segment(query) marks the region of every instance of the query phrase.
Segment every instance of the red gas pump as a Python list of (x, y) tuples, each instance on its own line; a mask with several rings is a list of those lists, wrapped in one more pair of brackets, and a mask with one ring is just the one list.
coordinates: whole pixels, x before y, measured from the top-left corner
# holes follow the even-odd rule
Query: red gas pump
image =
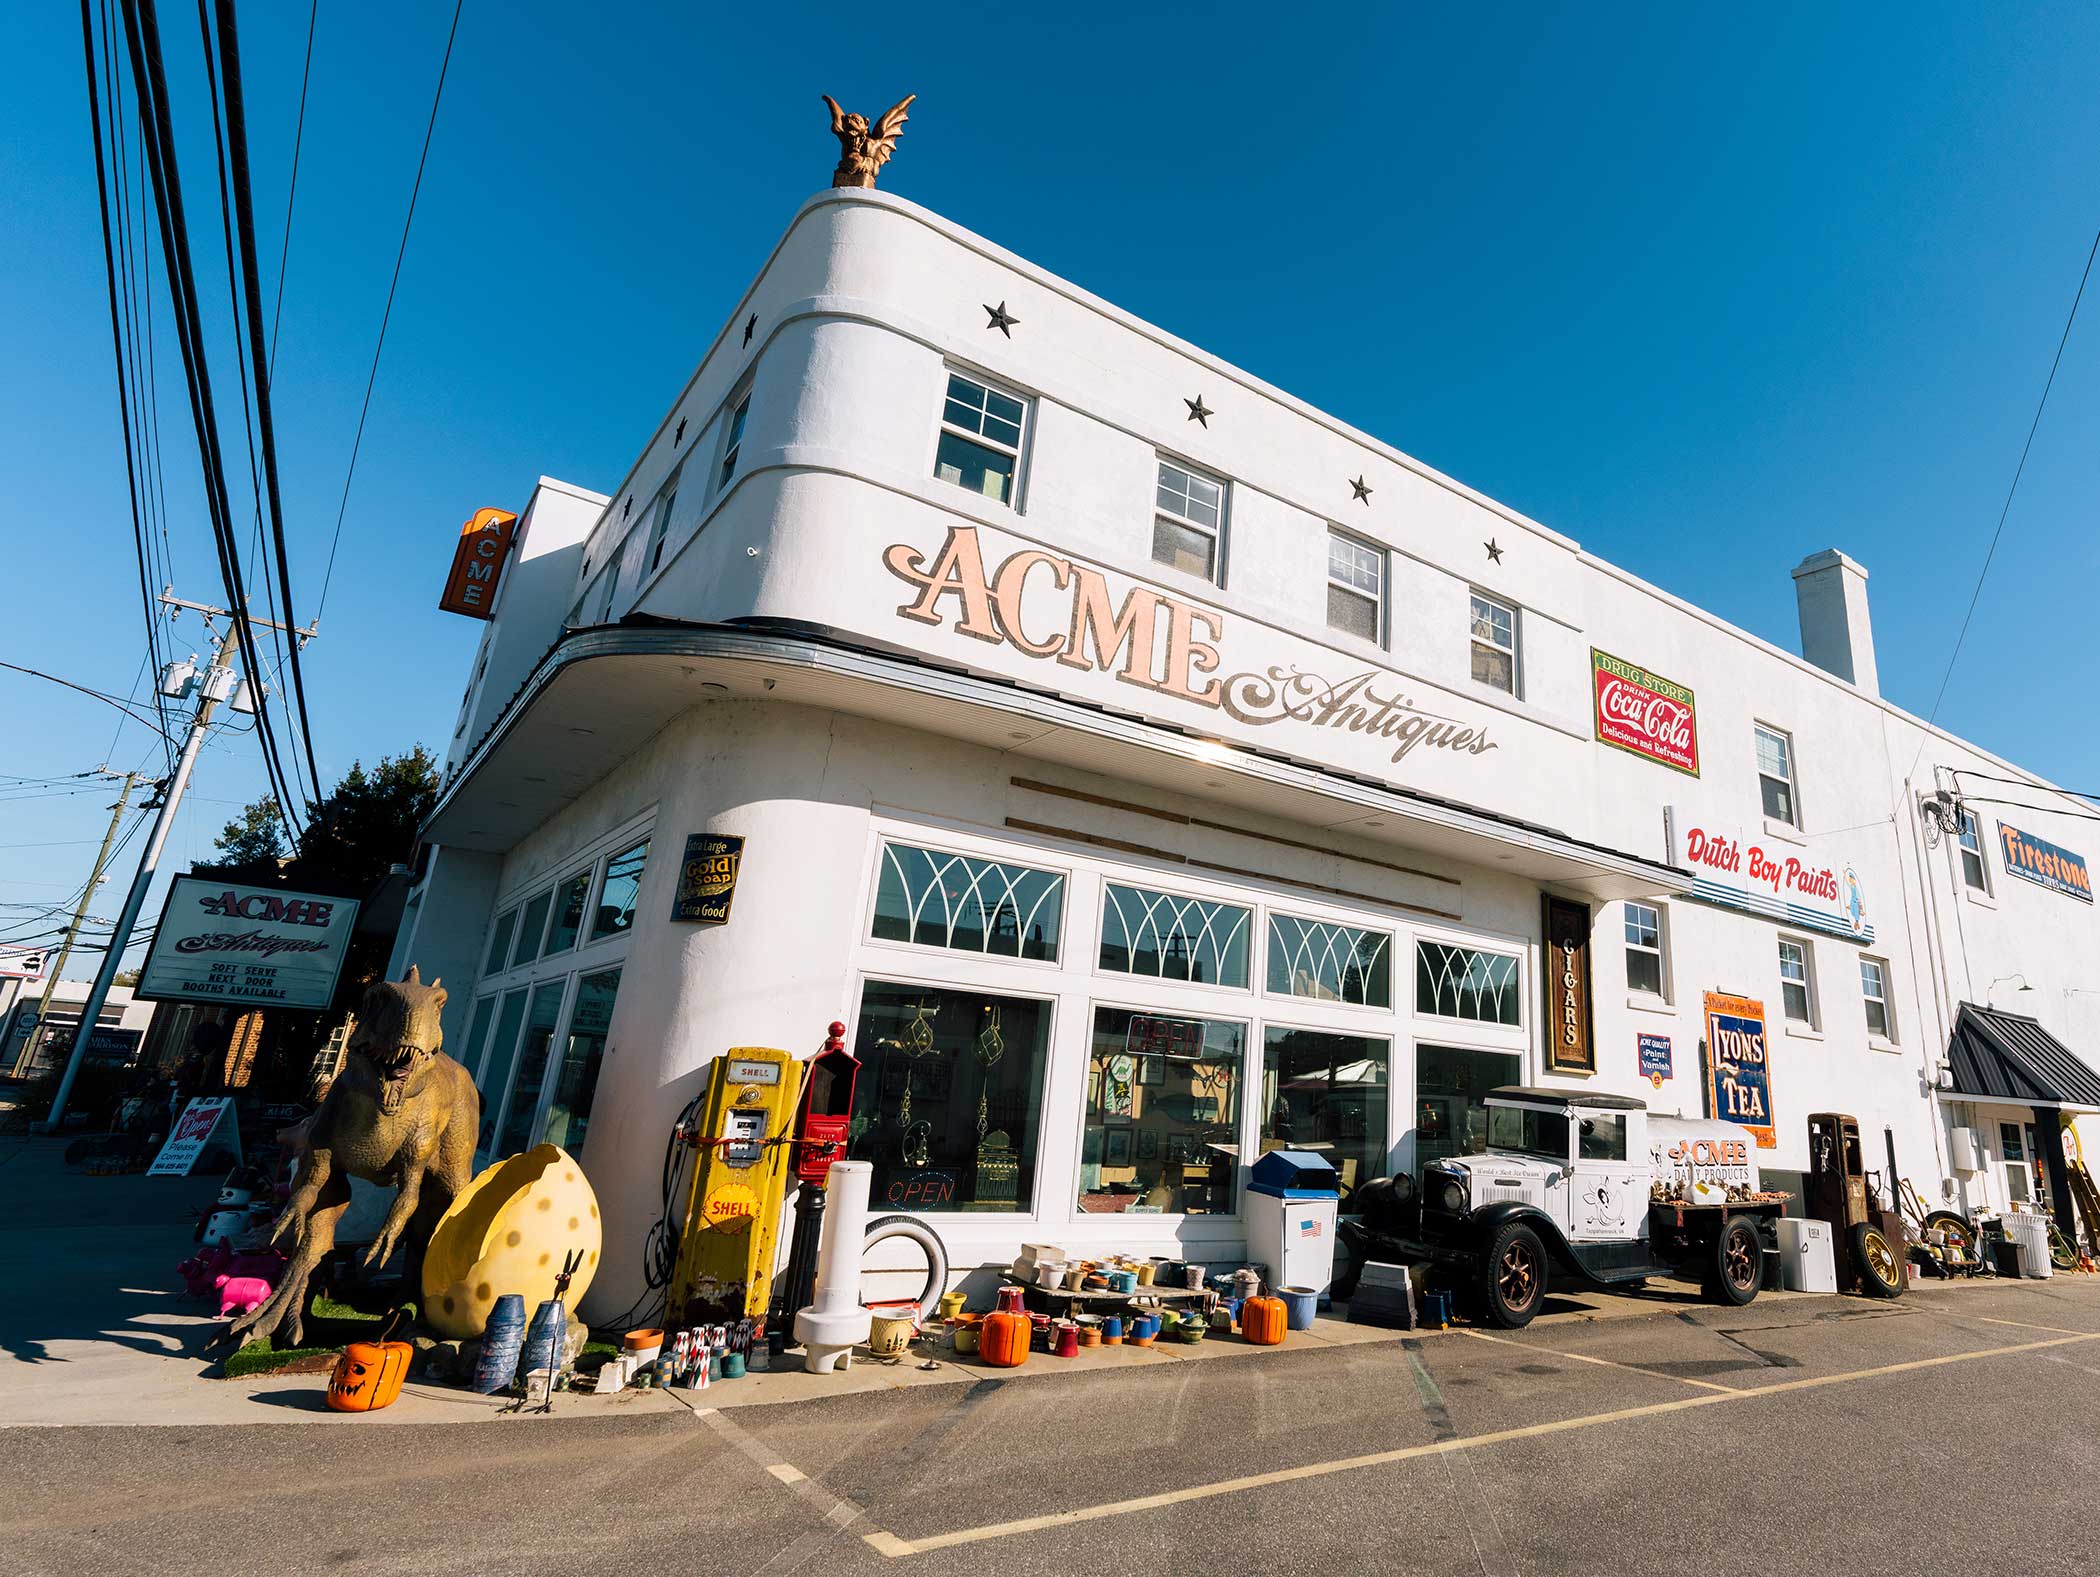
[(774, 1329), (783, 1329), (812, 1298), (829, 1168), (846, 1154), (859, 1061), (845, 1048), (843, 1021), (830, 1023), (827, 1037), (806, 1070), (795, 1134), (792, 1169), (800, 1185), (788, 1262), (782, 1286), (783, 1301)]

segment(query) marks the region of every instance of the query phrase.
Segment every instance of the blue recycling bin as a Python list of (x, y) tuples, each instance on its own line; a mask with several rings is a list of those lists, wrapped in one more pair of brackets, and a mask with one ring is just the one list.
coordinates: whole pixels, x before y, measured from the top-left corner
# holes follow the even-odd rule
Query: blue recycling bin
[(1333, 1277), (1340, 1182), (1331, 1162), (1315, 1151), (1273, 1150), (1260, 1157), (1252, 1167), (1245, 1200), (1249, 1259), (1268, 1265), (1274, 1288), (1324, 1295)]

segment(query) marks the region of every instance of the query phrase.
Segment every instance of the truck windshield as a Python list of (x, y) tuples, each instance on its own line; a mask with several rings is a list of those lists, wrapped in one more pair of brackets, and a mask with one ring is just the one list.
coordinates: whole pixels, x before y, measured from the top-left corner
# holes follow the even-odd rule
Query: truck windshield
[(1539, 1156), (1565, 1164), (1570, 1158), (1568, 1120), (1565, 1114), (1515, 1106), (1490, 1105), (1488, 1109), (1488, 1144), (1491, 1149), (1514, 1151)]

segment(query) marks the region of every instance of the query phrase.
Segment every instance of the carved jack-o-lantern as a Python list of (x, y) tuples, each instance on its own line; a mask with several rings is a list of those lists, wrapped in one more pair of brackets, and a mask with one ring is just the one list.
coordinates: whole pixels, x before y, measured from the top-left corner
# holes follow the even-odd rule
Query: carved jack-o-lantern
[(328, 1407), (341, 1411), (372, 1411), (388, 1406), (398, 1397), (414, 1349), (406, 1342), (349, 1343), (335, 1367), (325, 1396)]

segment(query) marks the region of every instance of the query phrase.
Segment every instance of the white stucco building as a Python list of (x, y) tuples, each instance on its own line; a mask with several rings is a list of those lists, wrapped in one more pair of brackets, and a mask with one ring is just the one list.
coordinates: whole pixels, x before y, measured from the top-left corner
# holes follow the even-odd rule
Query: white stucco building
[[(2016, 767), (1922, 725), (1879, 697), (1863, 569), (1832, 552), (1796, 568), (1806, 659), (1758, 640), (1373, 439), (914, 205), (876, 191), (828, 191), (807, 202), (609, 498), (543, 480), (527, 505), (472, 682), (398, 957), (447, 982), (447, 1044), (478, 1077), (497, 1154), (546, 1136), (577, 1147), (605, 1207), (608, 1258), (586, 1312), (618, 1310), (637, 1294), (667, 1128), (726, 1047), (813, 1049), (835, 1017), (862, 1061), (852, 1154), (875, 1163), (877, 1207), (931, 1210), (959, 1265), (1006, 1259), (1026, 1239), (1222, 1259), (1240, 1253), (1243, 1166), (1275, 1142), (1325, 1149), (1348, 1184), (1473, 1145), (1479, 1094), (1501, 1083), (1590, 1083), (1690, 1117), (1708, 1113), (1708, 993), (1727, 994), (1720, 1114), (1769, 1125), (1768, 1172), (1802, 1169), (1810, 1111), (1849, 1110), (1930, 1197), (2001, 1198), (2034, 1179), (2009, 1170), (1999, 1125), (2054, 1121), (2045, 1099), (1972, 1107), (1942, 1069), (1962, 1003), (2009, 1008), (2089, 1054), (2100, 1029), (2100, 926), (2085, 898), (2008, 875), (1993, 808), (1971, 801), (1980, 873), (1918, 802), (1944, 790), (2025, 802), (2002, 819), (2065, 850), (2081, 844), (2071, 802)], [(671, 918), (689, 837), (741, 837), (742, 866), (726, 924)], [(1949, 1122), (1977, 1140), (1954, 1157)]]

